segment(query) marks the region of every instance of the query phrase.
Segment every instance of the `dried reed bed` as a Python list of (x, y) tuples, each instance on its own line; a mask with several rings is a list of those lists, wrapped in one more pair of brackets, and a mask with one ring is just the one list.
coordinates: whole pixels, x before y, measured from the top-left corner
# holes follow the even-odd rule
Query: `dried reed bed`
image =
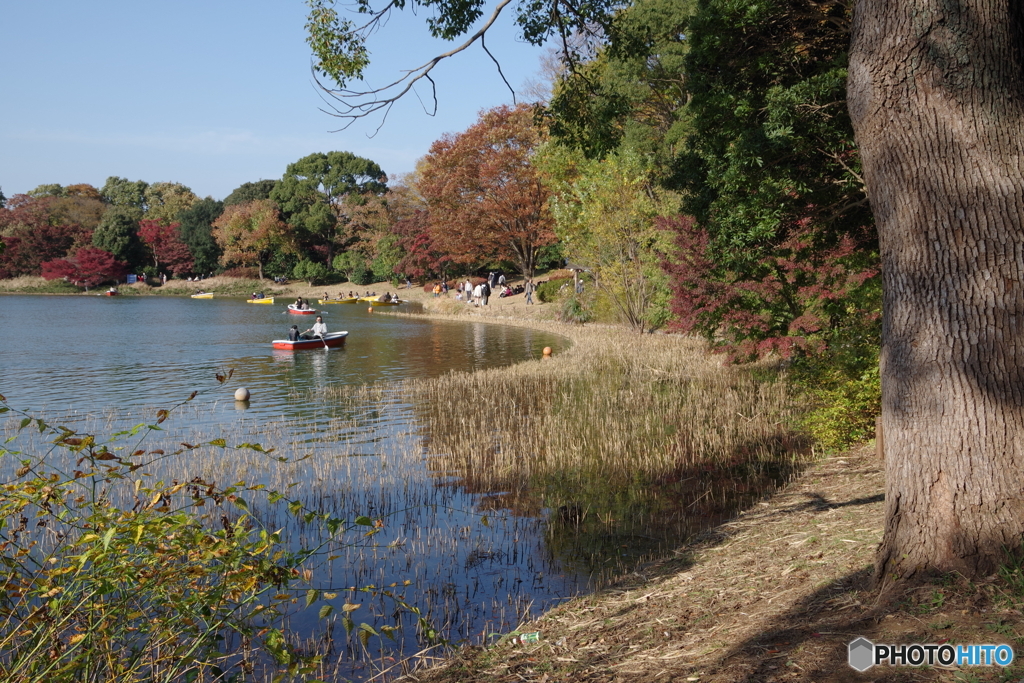
[[(524, 324), (571, 336), (573, 348), (553, 359), (537, 359), (510, 367), (403, 382), (394, 391), (416, 411), (424, 440), (426, 464), (438, 486), (452, 486), (478, 496), (478, 510), (509, 509), (517, 515), (548, 518), (547, 545), (564, 565), (591, 576), (598, 582), (678, 545), (684, 538), (734, 515), (741, 508), (790, 479), (809, 459), (810, 451), (803, 439), (790, 429), (797, 408), (786, 382), (764, 372), (724, 365), (697, 340), (673, 335), (637, 335), (615, 327), (589, 327), (582, 329), (533, 321)], [(381, 387), (345, 387), (331, 390), (327, 400), (355, 404), (373, 402)]]
[(418, 410), (430, 440), (430, 450), (438, 456), (434, 466), (478, 479), (483, 486), (492, 490), (554, 472), (589, 472), (621, 480), (641, 474), (659, 480), (697, 469), (794, 460), (802, 455), (801, 441), (789, 431), (795, 407), (786, 382), (758, 379), (749, 369), (726, 366), (706, 352), (700, 340), (672, 335), (638, 336), (617, 328), (597, 328), (574, 334), (574, 348), (556, 359), (531, 361), (504, 368), (405, 382), (401, 391)]

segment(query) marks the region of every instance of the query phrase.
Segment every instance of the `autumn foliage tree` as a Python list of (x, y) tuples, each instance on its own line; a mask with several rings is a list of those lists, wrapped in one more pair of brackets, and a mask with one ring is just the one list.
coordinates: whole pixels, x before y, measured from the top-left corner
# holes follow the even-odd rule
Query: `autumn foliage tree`
[(445, 273), (452, 267), (450, 257), (435, 244), (430, 224), (430, 217), (427, 211), (419, 210), (412, 215), (398, 221), (392, 229), (397, 238), (396, 244), (402, 253), (402, 257), (396, 266), (397, 271), (415, 279), (422, 280)]
[(28, 275), (40, 275), (42, 262), (62, 258), (79, 247), (90, 243), (92, 230), (75, 222), (65, 222), (68, 217), (63, 210), (68, 198), (48, 195), (38, 198), (25, 195), (15, 195), (10, 201), (6, 209), (0, 210), (0, 231), (8, 248), (0, 257), (0, 278)]
[(258, 200), (252, 202), (229, 206), (213, 224), (213, 236), (222, 251), (220, 261), (223, 266), (239, 265), (259, 268), (259, 279), (263, 279), (263, 267), (277, 252), (296, 253), (296, 249), (292, 230), (281, 218), (276, 204), (270, 200)]
[(87, 289), (110, 282), (118, 282), (127, 272), (127, 264), (119, 261), (110, 253), (96, 247), (86, 246), (77, 250), (74, 255), (68, 258), (50, 260), (42, 264), (42, 276), (48, 280), (62, 279)]
[(429, 207), (433, 244), (458, 264), (477, 265), (500, 260), (514, 261), (525, 276), (532, 278), (540, 250), (556, 241), (548, 208), (549, 195), (531, 162), (534, 152), (543, 139), (544, 133), (535, 126), (531, 107), (521, 105), (516, 107), (503, 106), (484, 112), (478, 122), (462, 133), (443, 137), (432, 145), (421, 169), (418, 186)]
[(145, 219), (139, 222), (138, 236), (149, 249), (152, 255), (154, 268), (159, 272), (163, 268), (177, 275), (193, 272), (194, 263), (191, 253), (188, 247), (181, 239), (178, 231), (179, 223), (165, 224), (157, 220)]

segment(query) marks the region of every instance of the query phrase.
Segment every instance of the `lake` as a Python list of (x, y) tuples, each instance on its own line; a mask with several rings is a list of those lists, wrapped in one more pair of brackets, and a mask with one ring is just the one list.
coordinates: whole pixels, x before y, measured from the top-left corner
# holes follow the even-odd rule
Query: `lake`
[(321, 353), (272, 350), (269, 341), (286, 337), (289, 326), (297, 323), (302, 331), (312, 325), (315, 317), (286, 314), (284, 305), (247, 304), (241, 299), (194, 300), (189, 298), (69, 296), (0, 296), (0, 390), (14, 407), (50, 411), (93, 411), (114, 406), (165, 405), (187, 397), (193, 390), (210, 388), (216, 373), (234, 369), (234, 378), (225, 388), (200, 400), (209, 411), (203, 423), (228, 423), (238, 418), (233, 399), (234, 388), (247, 386), (253, 395), (244, 416), (251, 418), (287, 417), (297, 419), (306, 414), (306, 406), (294, 400), (294, 393), (339, 384), (361, 384), (501, 366), (539, 356), (545, 345), (558, 351), (566, 346), (564, 338), (531, 330), (491, 324), (420, 320), (391, 316), (381, 309), (369, 314), (365, 305), (334, 305), (323, 307), (329, 331), (349, 330), (345, 347)]
[[(479, 643), (515, 628), (520, 621), (589, 588), (589, 576), (565, 566), (548, 544), (545, 509), (529, 514), (494, 504), (502, 492), (466, 491), (457, 478), (433, 466), (415, 411), (395, 390), (382, 390), (361, 405), (340, 404), (319, 396), (325, 389), (496, 367), (540, 357), (544, 346), (563, 351), (569, 342), (555, 335), (509, 326), (398, 317), (357, 305), (326, 306), (327, 329), (350, 331), (345, 347), (294, 352), (272, 350), (270, 340), (284, 337), (291, 323), (306, 329), (314, 319), (286, 314), (284, 305), (249, 305), (241, 299), (0, 295), (0, 391), (12, 407), (85, 431), (107, 434), (126, 425), (153, 421), (155, 410), (179, 403), (195, 390), (202, 392), (173, 415), (145, 447), (226, 436), (230, 444), (251, 440), (273, 448), (287, 463), (250, 451), (212, 449), (158, 463), (147, 474), (184, 481), (199, 476), (222, 484), (242, 480), (289, 492), (307, 506), (351, 519), (360, 514), (383, 520), (385, 529), (368, 544), (336, 548), (337, 559), (318, 562), (310, 586), (327, 591), (342, 591), (336, 602), (360, 601), (352, 587), (412, 580), (406, 595), (451, 641)], [(337, 674), (364, 680), (386, 666), (389, 656), (413, 653), (422, 647), (413, 622), (400, 620), (397, 650), (364, 650), (338, 627), (332, 663)], [(314, 542), (307, 527), (278, 508), (253, 506), (258, 523), (298, 543)], [(377, 626), (395, 621), (390, 608), (366, 599), (353, 618)], [(312, 638), (319, 625), (314, 610), (293, 615), (291, 626)], [(466, 397), (467, 404), (480, 411), (501, 409), (498, 397)], [(248, 403), (235, 403), (233, 392), (244, 385), (253, 395)], [(230, 370), (234, 376), (222, 385), (213, 378)]]

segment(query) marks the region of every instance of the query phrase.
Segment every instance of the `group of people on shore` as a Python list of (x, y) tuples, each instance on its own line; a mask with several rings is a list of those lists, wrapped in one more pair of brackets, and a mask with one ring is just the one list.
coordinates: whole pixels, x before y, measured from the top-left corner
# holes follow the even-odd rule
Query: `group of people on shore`
[[(524, 284), (513, 286), (507, 285), (503, 274), (497, 275), (490, 273), (488, 280), (474, 286), (470, 280), (460, 281), (455, 286), (456, 300), (477, 306), (487, 306), (495, 288), (499, 289), (499, 297), (507, 297), (525, 293), (525, 304), (533, 304), (533, 294), (536, 290), (536, 286), (532, 279), (527, 279)], [(434, 298), (448, 295), (449, 287), (447, 282), (441, 281), (434, 285), (432, 291)]]

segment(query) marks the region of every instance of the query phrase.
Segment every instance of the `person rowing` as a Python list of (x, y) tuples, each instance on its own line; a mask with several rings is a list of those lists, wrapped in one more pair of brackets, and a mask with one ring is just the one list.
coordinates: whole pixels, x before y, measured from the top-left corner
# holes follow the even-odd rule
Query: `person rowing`
[(317, 315), (315, 322), (311, 328), (302, 333), (301, 338), (304, 339), (309, 340), (317, 338), (323, 339), (327, 333), (327, 329), (326, 325), (323, 321), (322, 316)]

